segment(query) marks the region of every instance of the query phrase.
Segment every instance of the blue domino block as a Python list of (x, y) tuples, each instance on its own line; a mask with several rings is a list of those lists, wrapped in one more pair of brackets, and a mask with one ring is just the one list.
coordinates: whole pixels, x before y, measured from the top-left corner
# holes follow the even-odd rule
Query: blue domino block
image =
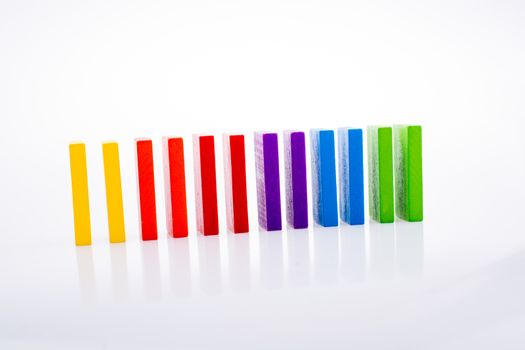
[(363, 144), (362, 129), (342, 128), (338, 128), (339, 160), (339, 185), (340, 195), (339, 199), (340, 205), (340, 216), (343, 221), (351, 225), (360, 225), (364, 224), (364, 179), (363, 156)]
[(333, 130), (329, 130), (311, 129), (310, 133), (312, 164), (313, 207), (314, 219), (316, 223), (325, 227), (338, 226), (337, 194), (336, 175), (334, 134)]

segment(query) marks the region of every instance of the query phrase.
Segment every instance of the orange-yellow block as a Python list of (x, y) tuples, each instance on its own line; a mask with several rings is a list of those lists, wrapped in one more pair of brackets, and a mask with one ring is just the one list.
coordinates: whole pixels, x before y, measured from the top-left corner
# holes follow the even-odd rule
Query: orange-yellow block
[(116, 142), (105, 142), (102, 146), (103, 152), (106, 195), (108, 221), (109, 235), (110, 243), (116, 243), (125, 242), (125, 231), (123, 205), (120, 165), (118, 145)]
[(89, 202), (88, 183), (86, 157), (85, 144), (81, 143), (73, 143), (69, 145), (72, 191), (74, 219), (75, 240), (76, 246), (87, 245), (91, 245), (91, 234), (90, 215)]

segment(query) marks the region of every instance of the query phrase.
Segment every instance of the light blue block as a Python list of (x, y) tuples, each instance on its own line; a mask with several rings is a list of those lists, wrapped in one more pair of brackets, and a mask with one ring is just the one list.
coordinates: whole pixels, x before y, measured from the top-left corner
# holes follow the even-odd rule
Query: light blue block
[(311, 129), (310, 134), (312, 165), (313, 206), (314, 220), (317, 224), (325, 227), (338, 226), (337, 192), (336, 177), (335, 152), (334, 130)]
[(362, 129), (344, 128), (338, 128), (339, 159), (339, 198), (340, 216), (343, 221), (351, 225), (359, 225), (364, 224), (364, 189), (363, 144)]

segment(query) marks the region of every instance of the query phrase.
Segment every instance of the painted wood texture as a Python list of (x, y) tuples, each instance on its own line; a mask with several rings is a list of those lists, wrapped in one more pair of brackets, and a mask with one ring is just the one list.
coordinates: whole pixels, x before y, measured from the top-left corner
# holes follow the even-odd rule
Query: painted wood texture
[(110, 243), (118, 243), (125, 242), (126, 238), (125, 233), (124, 215), (122, 194), (122, 190), (120, 164), (118, 144), (115, 142), (107, 142), (102, 144), (104, 167), (106, 194), (106, 198), (108, 222), (109, 236)]
[(87, 245), (91, 245), (91, 227), (89, 202), (88, 181), (85, 143), (73, 143), (69, 145), (72, 194), (74, 221), (75, 243), (78, 246)]
[(249, 231), (246, 176), (245, 144), (243, 135), (234, 135), (224, 134), (223, 137), (224, 165), (227, 224), (230, 231), (236, 233), (245, 233)]
[(340, 216), (343, 221), (351, 225), (359, 225), (364, 224), (364, 194), (363, 141), (361, 129), (347, 128), (340, 128), (338, 131), (339, 157), (339, 200)]
[(156, 240), (158, 235), (157, 232), (156, 205), (154, 174), (153, 151), (152, 141), (149, 139), (136, 139), (136, 146), (137, 173), (138, 185), (138, 193), (140, 217), (140, 227), (142, 240)]
[(184, 146), (182, 137), (163, 137), (163, 149), (165, 192), (166, 220), (168, 234), (175, 238), (188, 237), (188, 226), (185, 171)]
[(394, 196), (393, 173), (392, 136), (392, 128), (380, 126), (368, 126), (368, 161), (369, 177), (369, 205), (370, 217), (374, 220), (381, 223), (390, 223), (394, 221)]
[(305, 142), (305, 134), (301, 131), (285, 131), (283, 135), (284, 140), (285, 168), (286, 203), (287, 221), (290, 226), (296, 229), (308, 228), (308, 213), (306, 161)]
[(278, 143), (278, 137), (276, 133), (256, 132), (254, 136), (256, 175), (258, 206), (258, 217), (260, 227), (268, 231), (282, 230), (281, 198), (280, 195), (280, 179), (279, 166)]
[(217, 198), (216, 175), (214, 138), (210, 135), (204, 136), (198, 135), (194, 135), (193, 141), (194, 157), (195, 190), (196, 202), (197, 229), (205, 235), (216, 235), (219, 233), (218, 222), (218, 211)]
[(328, 130), (312, 129), (310, 133), (312, 165), (312, 183), (314, 220), (318, 224), (325, 227), (332, 227), (338, 225), (338, 215), (337, 192), (336, 176), (334, 130)]
[(411, 125), (396, 125), (394, 128), (394, 155), (395, 177), (395, 206), (396, 216), (404, 220), (412, 222), (423, 221), (423, 192), (422, 147), (422, 130), (421, 126)]

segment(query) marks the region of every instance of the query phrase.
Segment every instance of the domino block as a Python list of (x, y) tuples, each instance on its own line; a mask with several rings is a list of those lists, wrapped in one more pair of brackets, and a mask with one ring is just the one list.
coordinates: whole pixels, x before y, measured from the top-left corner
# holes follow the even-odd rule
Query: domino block
[(168, 234), (175, 238), (188, 237), (188, 232), (187, 203), (186, 196), (185, 166), (184, 153), (184, 146), (182, 137), (163, 137), (163, 144), (164, 175), (165, 187), (166, 219)]
[(396, 216), (406, 221), (413, 222), (423, 221), (423, 187), (422, 164), (422, 130), (421, 126), (409, 125), (394, 125), (394, 157), (395, 179), (395, 208)]
[(214, 137), (210, 135), (206, 136), (198, 135), (193, 135), (194, 168), (195, 178), (196, 211), (197, 221), (197, 227), (199, 231), (205, 235), (217, 235), (219, 230), (218, 227), (218, 215), (215, 158)]
[(91, 245), (91, 231), (90, 216), (89, 199), (88, 186), (87, 167), (85, 145), (84, 143), (72, 143), (69, 146), (72, 193), (74, 221), (75, 241), (76, 246)]
[(287, 222), (290, 226), (296, 229), (308, 228), (308, 214), (307, 193), (306, 170), (305, 135), (302, 131), (284, 131), (283, 136), (284, 141), (285, 167), (286, 203)]
[(392, 223), (394, 220), (394, 202), (393, 179), (392, 133), (392, 127), (374, 126), (369, 126), (367, 131), (368, 155), (369, 199), (369, 205), (370, 217), (374, 220), (381, 223)]
[(245, 153), (245, 148), (244, 135), (235, 135), (223, 134), (224, 165), (225, 185), (226, 203), (227, 225), (230, 231), (236, 233), (244, 233), (249, 231), (248, 209), (247, 202), (246, 170)]
[(106, 192), (106, 197), (108, 221), (109, 235), (110, 243), (116, 243), (125, 242), (125, 230), (122, 191), (120, 165), (118, 145), (116, 142), (107, 142), (102, 144), (103, 155)]
[(338, 226), (337, 194), (334, 133), (333, 130), (328, 130), (312, 129), (310, 132), (311, 145), (312, 167), (313, 206), (314, 219), (317, 224), (325, 227)]
[(338, 128), (338, 134), (339, 156), (339, 200), (340, 216), (343, 221), (351, 225), (360, 225), (364, 224), (364, 185), (363, 162), (363, 141), (361, 129), (345, 128)]
[(156, 198), (155, 195), (154, 170), (152, 143), (151, 139), (135, 139), (136, 145), (137, 177), (138, 179), (138, 191), (140, 218), (140, 224), (142, 240), (157, 240)]
[(277, 231), (282, 229), (279, 164), (278, 147), (278, 137), (276, 133), (258, 132), (254, 132), (254, 139), (256, 176), (258, 207), (258, 219), (260, 227), (268, 231)]

